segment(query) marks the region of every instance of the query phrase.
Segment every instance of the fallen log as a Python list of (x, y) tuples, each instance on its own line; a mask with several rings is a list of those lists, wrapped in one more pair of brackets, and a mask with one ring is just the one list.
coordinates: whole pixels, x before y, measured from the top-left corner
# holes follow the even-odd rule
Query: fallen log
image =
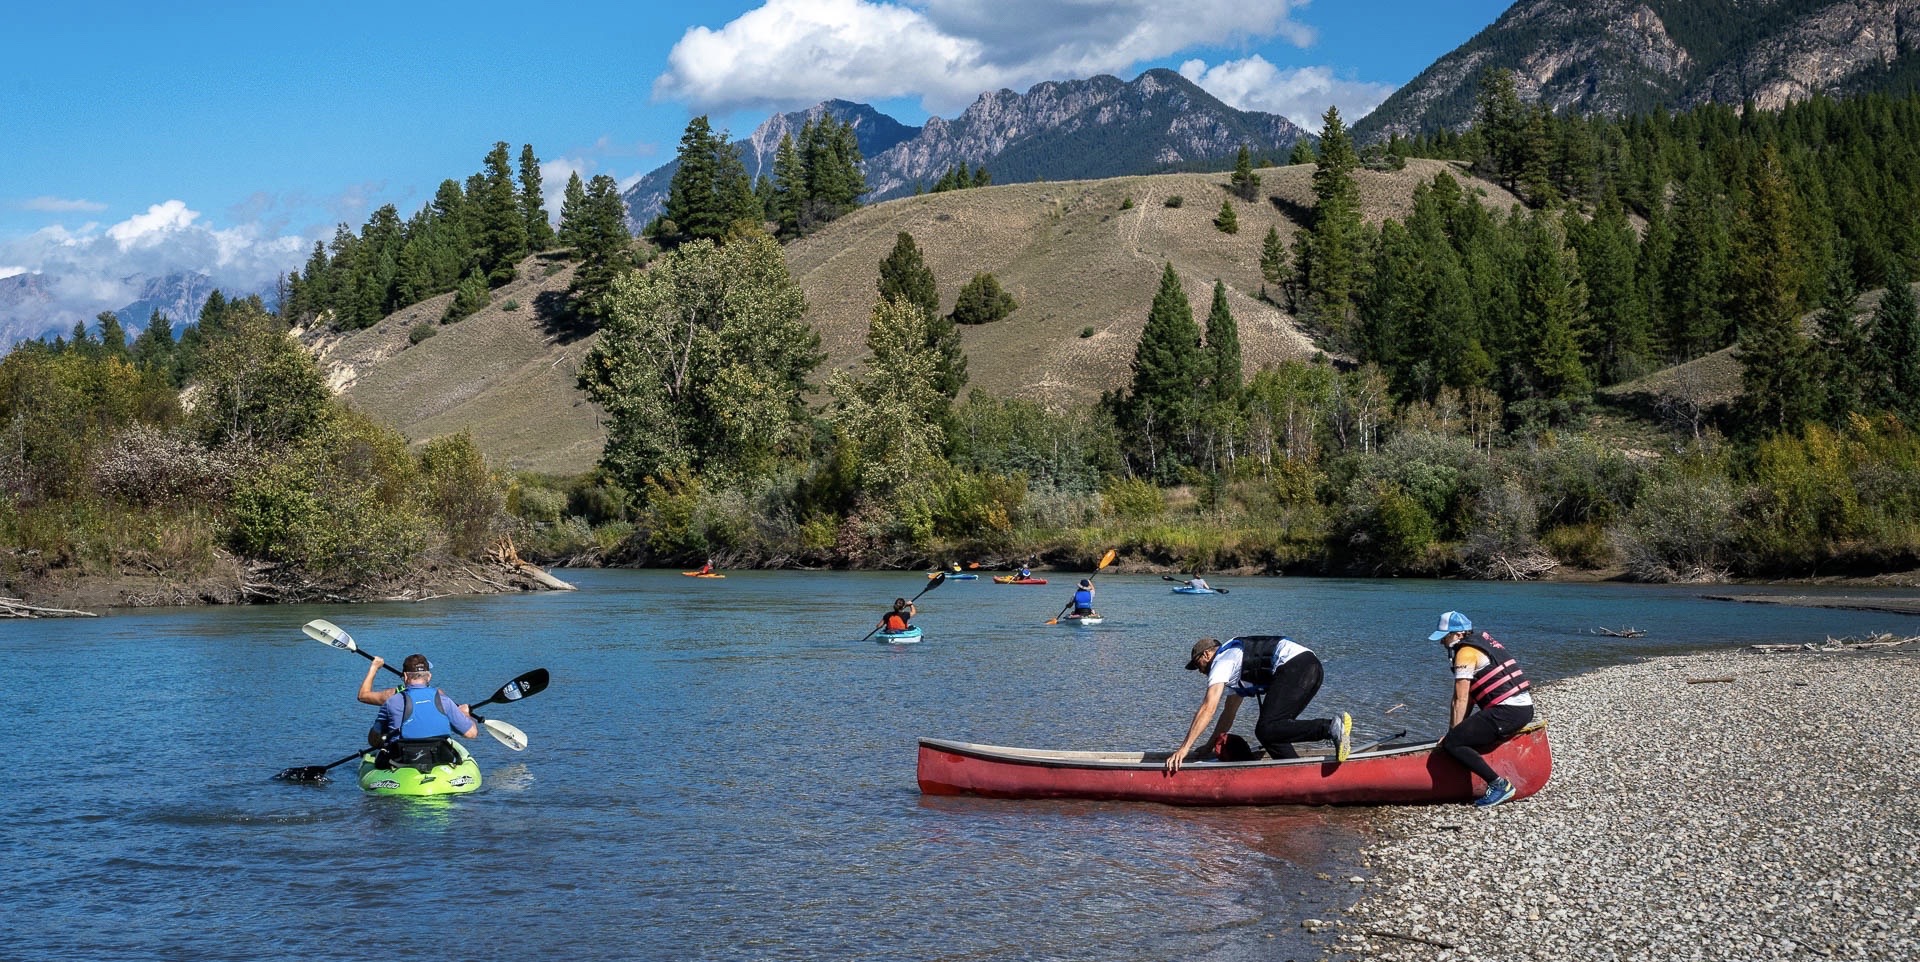
[(1690, 678), (1686, 679), (1686, 683), (1691, 684), (1724, 683), (1731, 683), (1736, 680), (1735, 676), (1722, 676), (1716, 677)]
[(25, 603), (22, 599), (14, 598), (0, 597), (0, 617), (23, 618), (62, 617), (99, 617), (96, 613), (86, 611), (38, 606)]

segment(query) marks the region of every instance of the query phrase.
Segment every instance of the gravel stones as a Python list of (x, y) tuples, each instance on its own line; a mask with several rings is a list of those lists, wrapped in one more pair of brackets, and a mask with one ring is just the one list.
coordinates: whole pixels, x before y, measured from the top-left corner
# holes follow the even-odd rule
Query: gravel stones
[[(1665, 658), (1604, 669), (1541, 688), (1538, 701), (1556, 755), (1553, 778), (1539, 795), (1488, 810), (1447, 806), (1390, 809), (1381, 838), (1362, 855), (1372, 877), (1330, 941), (1333, 958), (1448, 960), (1788, 960), (1905, 960), (1920, 957), (1920, 725), (1920, 658), (1913, 653), (1758, 654), (1742, 651)], [(1688, 678), (1732, 675), (1732, 683), (1688, 684)]]

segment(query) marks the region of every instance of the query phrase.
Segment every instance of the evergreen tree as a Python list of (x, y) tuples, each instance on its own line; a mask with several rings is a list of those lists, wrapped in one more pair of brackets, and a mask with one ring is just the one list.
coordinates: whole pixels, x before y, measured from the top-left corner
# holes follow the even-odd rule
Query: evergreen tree
[(928, 315), (904, 300), (883, 298), (875, 305), (866, 342), (870, 353), (863, 374), (836, 373), (828, 385), (835, 402), (828, 419), (854, 454), (855, 488), (862, 497), (882, 504), (897, 531), (909, 540), (920, 541), (932, 534), (932, 511), (947, 464), (943, 455), (950, 399), (935, 389), (934, 358), (922, 348), (931, 336)]
[(501, 141), (487, 154), (478, 196), (469, 195), (469, 201), (477, 201), (475, 214), (480, 252), (480, 266), (490, 286), (498, 286), (515, 278), (517, 261), (527, 254), (526, 216), (522, 208), (511, 165), (508, 143)]
[(1673, 211), (1674, 238), (1664, 278), (1664, 314), (1667, 324), (1665, 339), (1670, 355), (1683, 361), (1727, 346), (1733, 329), (1725, 310), (1725, 286), (1729, 240), (1723, 208), (1711, 172), (1703, 168), (1690, 177), (1677, 196)]
[(1895, 412), (1910, 423), (1920, 423), (1920, 310), (1904, 269), (1896, 262), (1887, 272), (1887, 288), (1871, 316), (1868, 327), (1868, 360), (1870, 392), (1867, 401), (1878, 409)]
[(1294, 260), (1310, 316), (1329, 332), (1335, 345), (1350, 346), (1353, 334), (1355, 296), (1360, 287), (1365, 235), (1353, 173), (1358, 161), (1336, 107), (1330, 107), (1325, 115), (1319, 155), (1313, 181), (1316, 205), (1312, 229), (1302, 236), (1303, 244), (1297, 249)]
[(1871, 366), (1866, 335), (1853, 314), (1857, 293), (1853, 285), (1850, 268), (1844, 259), (1836, 259), (1829, 270), (1826, 287), (1816, 319), (1817, 343), (1815, 372), (1824, 389), (1822, 404), (1825, 420), (1832, 425), (1845, 425), (1852, 414), (1867, 412), (1865, 400), (1870, 388)]
[(1520, 324), (1526, 346), (1526, 384), (1532, 399), (1543, 403), (1535, 409), (1551, 421), (1563, 421), (1580, 409), (1593, 387), (1579, 350), (1581, 332), (1587, 322), (1585, 287), (1556, 223), (1546, 212), (1537, 212), (1524, 223), (1525, 250), (1520, 281)]
[(706, 115), (699, 115), (691, 120), (683, 133), (678, 152), (678, 166), (670, 182), (664, 217), (671, 222), (677, 238), (718, 241), (723, 238), (731, 219), (720, 203), (721, 190), (720, 149), (726, 145), (724, 139), (714, 133)]
[(1237, 216), (1232, 206), (1230, 199), (1223, 199), (1220, 211), (1214, 221), (1216, 228), (1225, 234), (1237, 234), (1238, 230)]
[(586, 190), (578, 172), (574, 171), (570, 175), (564, 194), (558, 238), (559, 244), (571, 248), (577, 248), (581, 242), (583, 226), (586, 219)]
[(1733, 313), (1740, 332), (1738, 358), (1742, 364), (1743, 395), (1739, 405), (1744, 426), (1757, 433), (1797, 432), (1805, 421), (1817, 418), (1823, 405), (1812, 356), (1799, 325), (1798, 271), (1801, 263), (1796, 247), (1793, 205), (1776, 150), (1770, 144), (1749, 171), (1749, 202), (1741, 207), (1732, 261)]
[(128, 348), (124, 329), (117, 315), (111, 311), (105, 311), (96, 316), (100, 331), (99, 338), (102, 356), (123, 359), (128, 358)]
[(1260, 268), (1262, 277), (1267, 284), (1277, 288), (1285, 282), (1288, 272), (1288, 252), (1276, 228), (1271, 225), (1263, 240), (1260, 257)]
[(1237, 331), (1237, 323), (1229, 308), (1224, 283), (1216, 279), (1205, 332), (1206, 380), (1211, 398), (1216, 404), (1236, 404), (1241, 396), (1243, 378), (1241, 349)]
[(131, 351), (133, 363), (142, 369), (162, 373), (172, 385), (178, 386), (179, 378), (175, 360), (175, 340), (170, 319), (156, 309), (152, 312), (145, 328), (133, 343)]
[(570, 306), (576, 315), (596, 324), (605, 316), (604, 301), (617, 277), (631, 266), (632, 239), (626, 228), (627, 210), (616, 181), (608, 174), (594, 175), (586, 188), (573, 231), (575, 256), (579, 263), (570, 288)]
[(476, 268), (455, 288), (454, 295), (441, 319), (441, 324), (451, 324), (467, 317), (487, 306), (490, 300), (489, 288), (485, 276)]
[(1317, 158), (1310, 142), (1303, 136), (1295, 141), (1290, 150), (1288, 161), (1289, 166), (1315, 163)]
[(524, 144), (519, 159), (520, 191), (520, 202), (525, 221), (528, 246), (535, 252), (547, 250), (555, 246), (556, 236), (544, 206), (542, 178), (539, 162), (530, 143)]
[(1637, 377), (1650, 363), (1651, 331), (1635, 271), (1638, 250), (1634, 232), (1618, 202), (1610, 196), (1603, 200), (1589, 221), (1570, 213), (1563, 220), (1570, 245), (1575, 249), (1588, 296), (1591, 335), (1581, 348), (1591, 360), (1598, 383), (1611, 384)]
[(1511, 191), (1519, 188), (1527, 142), (1527, 127), (1530, 121), (1529, 113), (1520, 100), (1511, 71), (1489, 68), (1479, 75), (1476, 97), (1476, 131), (1485, 143), (1485, 155), (1476, 159), (1475, 166)]
[(1192, 426), (1197, 391), (1202, 382), (1204, 366), (1200, 333), (1177, 272), (1167, 263), (1133, 359), (1131, 385), (1124, 407), (1134, 454), (1143, 460), (1147, 475), (1165, 479), (1186, 462), (1187, 453), (1182, 442)]
[(1018, 307), (1013, 297), (1004, 291), (992, 273), (977, 273), (960, 291), (951, 319), (955, 324), (976, 325), (988, 323), (1004, 318)]
[(790, 134), (783, 134), (774, 160), (775, 218), (783, 235), (794, 236), (800, 233), (802, 215), (807, 206), (809, 177), (802, 158)]
[(975, 188), (990, 186), (992, 182), (991, 176), (983, 163), (975, 169), (972, 180), (971, 186)]
[(1243, 143), (1239, 149), (1230, 182), (1233, 193), (1249, 202), (1257, 200), (1261, 181), (1259, 177), (1253, 170), (1249, 148)]
[(725, 225), (718, 240), (724, 240), (736, 230), (758, 230), (762, 221), (762, 203), (754, 191), (752, 179), (745, 169), (737, 147), (728, 142), (724, 131), (720, 136), (716, 154), (716, 210)]
[(962, 346), (960, 335), (951, 318), (940, 314), (936, 281), (912, 236), (904, 231), (898, 233), (894, 246), (880, 264), (876, 287), (880, 302), (898, 301), (920, 310), (928, 319), (925, 329), (929, 338), (923, 347), (933, 359), (936, 390), (949, 399), (956, 397), (967, 381), (967, 359)]

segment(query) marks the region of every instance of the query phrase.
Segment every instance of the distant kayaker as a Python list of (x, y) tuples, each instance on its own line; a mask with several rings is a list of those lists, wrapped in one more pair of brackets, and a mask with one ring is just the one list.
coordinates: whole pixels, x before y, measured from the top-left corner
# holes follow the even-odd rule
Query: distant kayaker
[(1297, 717), (1319, 690), (1323, 680), (1323, 664), (1312, 651), (1287, 638), (1278, 635), (1239, 637), (1222, 644), (1216, 639), (1203, 638), (1193, 644), (1186, 670), (1207, 672), (1207, 691), (1184, 739), (1166, 761), (1165, 772), (1176, 774), (1225, 697), (1225, 703), (1208, 744), (1214, 744), (1231, 731), (1241, 701), (1249, 695), (1258, 698), (1260, 709), (1255, 736), (1273, 758), (1298, 758), (1292, 742), (1325, 738), (1335, 743), (1337, 761), (1345, 762), (1350, 749), (1351, 715), (1342, 711), (1336, 718), (1301, 720)]
[(713, 560), (709, 559), (698, 569), (697, 574), (702, 575), (711, 574), (714, 569)]
[(1209, 591), (1212, 590), (1203, 578), (1197, 574), (1186, 581), (1186, 586), (1192, 588)]
[(1031, 571), (1028, 565), (1022, 564), (1018, 570), (1017, 579), (1023, 581), (1032, 579)]
[(881, 620), (879, 630), (891, 633), (903, 632), (912, 627), (911, 619), (917, 615), (917, 606), (903, 597), (895, 599), (891, 609)]
[(1076, 617), (1090, 615), (1094, 612), (1093, 606), (1095, 591), (1092, 579), (1081, 579), (1073, 596), (1071, 604), (1072, 609), (1071, 615)]
[(957, 574), (963, 572), (963, 567), (958, 561), (952, 561), (949, 566), (951, 572)]
[(1512, 798), (1517, 790), (1506, 778), (1498, 776), (1479, 751), (1495, 745), (1531, 722), (1534, 712), (1529, 683), (1511, 652), (1485, 632), (1471, 638), (1472, 621), (1458, 610), (1441, 614), (1438, 628), (1429, 639), (1441, 642), (1448, 652), (1454, 681), (1449, 730), (1440, 742), (1440, 747), (1488, 784), (1484, 794), (1473, 803), (1480, 807), (1492, 807)]
[(409, 765), (428, 758), (437, 763), (454, 760), (449, 741), (454, 733), (469, 738), (477, 737), (479, 727), (470, 716), (468, 706), (456, 703), (437, 688), (431, 687), (431, 664), (424, 655), (415, 653), (403, 660), (404, 687), (375, 690), (372, 686), (377, 672), (386, 664), (382, 658), (374, 657), (357, 695), (360, 702), (381, 707), (375, 724), (368, 734), (368, 742), (392, 762)]

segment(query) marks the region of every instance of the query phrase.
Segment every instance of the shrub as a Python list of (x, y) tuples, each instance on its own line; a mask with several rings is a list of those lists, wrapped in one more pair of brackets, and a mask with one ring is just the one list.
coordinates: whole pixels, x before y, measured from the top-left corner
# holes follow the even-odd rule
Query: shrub
[(1131, 195), (1127, 195), (1120, 206), (1119, 210), (1128, 210), (1134, 208), (1134, 201)]
[(1095, 328), (1091, 326), (1084, 326), (1078, 336), (1083, 339), (1087, 339), (1093, 337), (1095, 333)]
[(420, 453), (419, 462), (426, 488), (427, 506), (440, 522), (451, 550), (460, 555), (476, 555), (490, 545), (504, 526), (504, 503), (492, 474), (469, 434), (464, 433), (431, 439)]
[(520, 310), (521, 306), (520, 302), (516, 299), (509, 298), (502, 305), (502, 311), (513, 312)]
[(437, 325), (427, 321), (423, 321), (414, 325), (409, 331), (409, 343), (416, 345), (437, 334)]
[(1723, 581), (1729, 575), (1730, 551), (1736, 530), (1733, 492), (1724, 478), (1710, 468), (1703, 470), (1668, 470), (1663, 476), (1650, 482), (1632, 510), (1608, 531), (1630, 575), (1642, 581), (1687, 583)]
[(1164, 202), (1164, 206), (1168, 208), (1181, 208), (1184, 203), (1184, 199), (1182, 195), (1175, 194), (1167, 197)]
[(1238, 228), (1237, 215), (1233, 208), (1229, 199), (1223, 199), (1220, 210), (1213, 223), (1219, 231), (1228, 234), (1237, 234)]
[(1102, 492), (1102, 507), (1107, 514), (1125, 521), (1141, 522), (1159, 517), (1165, 510), (1165, 497), (1160, 488), (1148, 481), (1137, 478), (1117, 478), (1109, 480)]
[(1017, 308), (1017, 304), (1011, 295), (1005, 292), (991, 273), (976, 273), (960, 292), (950, 319), (957, 324), (984, 324), (1003, 318)]

